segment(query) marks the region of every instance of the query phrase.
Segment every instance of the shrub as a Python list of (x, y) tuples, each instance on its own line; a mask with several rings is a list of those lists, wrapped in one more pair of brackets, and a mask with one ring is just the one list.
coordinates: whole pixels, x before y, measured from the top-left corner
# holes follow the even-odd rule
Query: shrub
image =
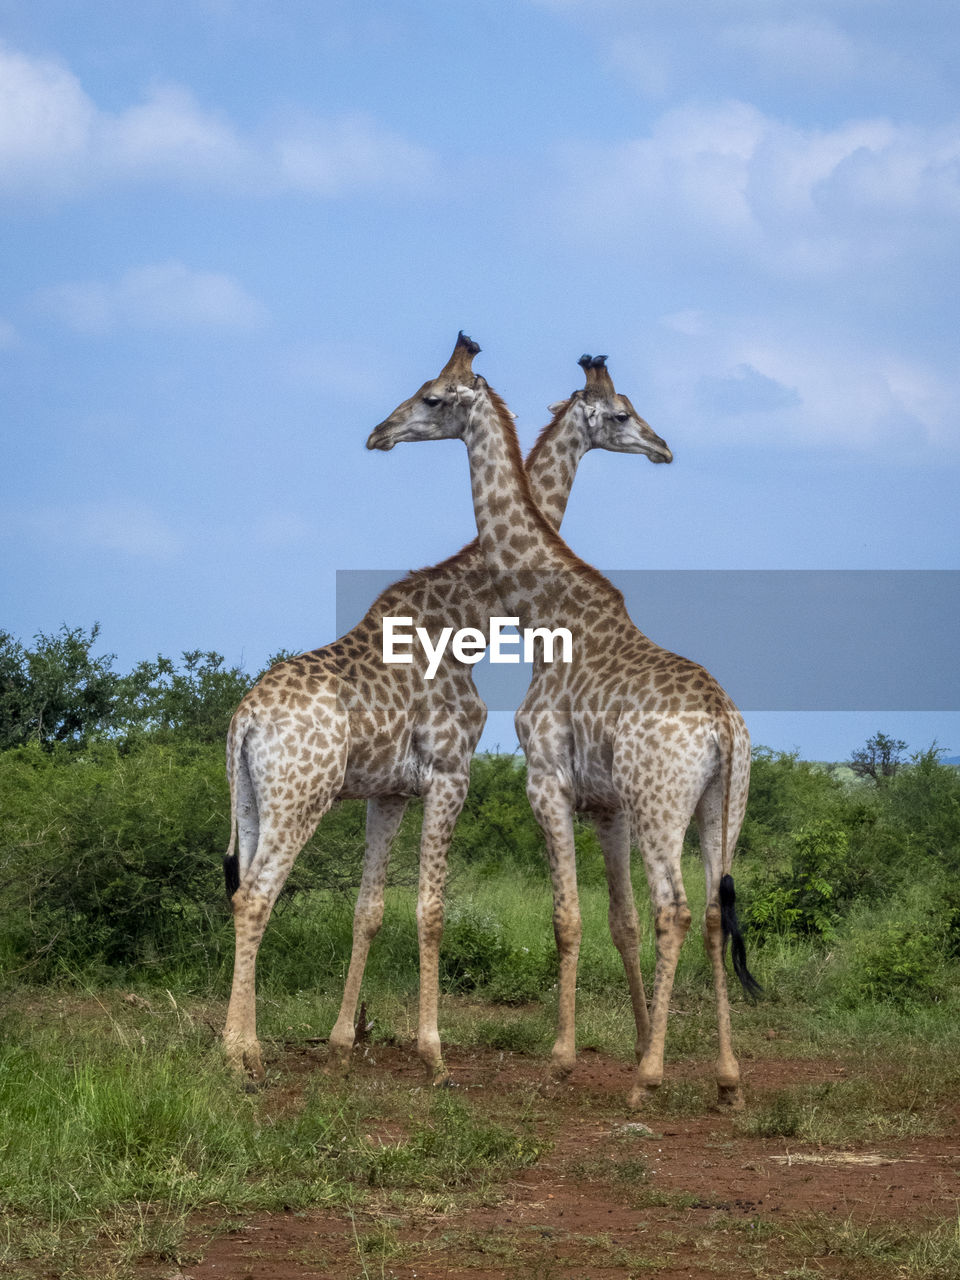
[(469, 863), (487, 863), (492, 868), (508, 863), (539, 870), (545, 866), (542, 835), (526, 796), (526, 770), (524, 762), (515, 755), (480, 754), (472, 761), (470, 789), (454, 834), (452, 850)]
[(490, 915), (469, 904), (455, 907), (448, 913), (444, 928), (440, 958), (440, 979), (445, 990), (459, 993), (472, 992), (486, 985), (505, 961), (508, 952), (499, 923)]
[(934, 744), (927, 750), (913, 755), (909, 766), (903, 768), (880, 789), (877, 798), (879, 818), (892, 837), (891, 841), (908, 866), (920, 859), (927, 859), (953, 872), (960, 871), (960, 770), (940, 762), (941, 751)]
[(507, 1005), (517, 1005), (541, 1001), (545, 993), (556, 983), (558, 968), (557, 954), (555, 948), (545, 952), (538, 949), (521, 946), (510, 950), (490, 979), (485, 990), (486, 997), (494, 1002)]
[(824, 818), (800, 829), (792, 840), (793, 849), (789, 868), (784, 872), (774, 873), (754, 886), (743, 912), (744, 922), (776, 933), (810, 935), (822, 938), (832, 937), (845, 909), (863, 888), (866, 877), (864, 863), (852, 855), (849, 833), (840, 822), (832, 818)]
[(212, 926), (218, 929), (227, 912), (220, 865), (229, 826), (221, 753), (154, 748), (123, 756), (113, 744), (100, 744), (70, 758), (44, 752), (36, 745), (0, 755), (0, 883), (23, 951), (32, 951), (41, 970), (96, 961), (112, 966), (155, 962), (162, 951), (197, 948)]
[(845, 795), (842, 784), (822, 766), (799, 759), (796, 753), (776, 752), (764, 747), (758, 747), (753, 750), (748, 807), (738, 846), (745, 856), (769, 856), (770, 852), (789, 854), (791, 835), (803, 826), (829, 818), (836, 819), (844, 807)]
[(0, 632), (0, 750), (32, 742), (48, 747), (63, 744), (79, 746), (110, 725), (120, 679), (112, 669), (113, 655), (93, 657), (91, 652), (99, 636), (99, 624), (88, 630), (63, 626), (53, 635), (38, 634), (29, 650), (7, 632)]
[(841, 935), (841, 956), (837, 978), (839, 1001), (848, 1007), (856, 1007), (865, 1002), (905, 1003), (935, 1000), (943, 995), (948, 977), (944, 951), (944, 942), (948, 924), (942, 900), (928, 888), (915, 890), (901, 899), (878, 908), (865, 908), (854, 914)]
[[(131, 751), (109, 742), (89, 745), (84, 751), (46, 750), (37, 744), (0, 753), (0, 892), (4, 906), (4, 948), (12, 968), (31, 962), (36, 978), (66, 968), (155, 966), (169, 959), (218, 969), (229, 912), (221, 866), (229, 835), (229, 801), (221, 745), (144, 743)], [(279, 904), (300, 893), (324, 887), (349, 891), (359, 883), (363, 857), (363, 804), (349, 801), (330, 812), (296, 863)], [(412, 814), (401, 833), (398, 861), (402, 877), (416, 858), (417, 813)]]

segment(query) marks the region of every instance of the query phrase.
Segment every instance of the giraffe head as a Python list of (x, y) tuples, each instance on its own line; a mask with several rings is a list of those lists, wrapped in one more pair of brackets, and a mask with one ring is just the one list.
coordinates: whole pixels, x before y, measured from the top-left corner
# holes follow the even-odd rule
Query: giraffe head
[(585, 372), (586, 384), (566, 401), (550, 406), (550, 413), (568, 415), (567, 425), (573, 425), (582, 435), (585, 449), (601, 448), (608, 451), (643, 454), (656, 463), (670, 463), (673, 457), (671, 450), (636, 411), (628, 398), (616, 392), (603, 355), (593, 356), (584, 354), (578, 362)]
[(472, 371), (472, 360), (481, 348), (461, 331), (450, 358), (437, 377), (424, 383), (414, 395), (397, 406), (387, 418), (374, 428), (367, 441), (367, 448), (388, 451), (400, 442), (454, 438), (461, 437), (472, 404), (479, 390), (486, 387), (485, 380)]

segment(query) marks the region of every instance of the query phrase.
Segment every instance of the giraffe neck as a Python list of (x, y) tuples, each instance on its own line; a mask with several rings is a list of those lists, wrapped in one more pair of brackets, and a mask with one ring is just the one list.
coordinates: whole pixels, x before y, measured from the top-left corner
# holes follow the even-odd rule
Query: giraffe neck
[[(543, 429), (531, 450), (524, 465), (535, 504), (555, 529), (560, 529), (579, 463), (591, 447), (584, 434), (565, 412), (566, 403)], [(483, 563), (478, 539), (474, 539), (457, 553), (432, 568), (438, 570), (448, 568), (452, 569), (474, 559)]]
[(481, 553), (496, 593), (509, 615), (520, 617), (522, 626), (565, 626), (586, 608), (623, 611), (622, 595), (600, 574), (584, 563), (569, 549), (535, 503), (523, 465), (514, 427), (503, 403), (489, 388), (480, 388), (463, 435), (469, 456), (473, 499)]
[(474, 510), (481, 552), (488, 569), (495, 575), (526, 569), (561, 569), (566, 567), (565, 547), (534, 501), (523, 463), (515, 431), (504, 406), (489, 388), (481, 388), (472, 406), (463, 437), (468, 450)]
[(551, 422), (545, 427), (528, 455), (525, 466), (536, 503), (551, 525), (559, 529), (564, 517), (573, 481), (582, 458), (590, 446), (584, 434), (576, 425), (565, 404), (554, 416)]

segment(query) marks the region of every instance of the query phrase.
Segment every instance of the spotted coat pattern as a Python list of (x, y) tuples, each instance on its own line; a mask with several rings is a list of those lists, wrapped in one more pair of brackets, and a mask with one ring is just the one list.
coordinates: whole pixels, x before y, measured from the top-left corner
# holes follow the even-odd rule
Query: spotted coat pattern
[[(335, 799), (367, 798), (366, 850), (356, 908), (351, 958), (339, 1015), (330, 1037), (332, 1057), (345, 1070), (354, 1041), (354, 1021), (368, 949), (382, 922), (385, 884), (391, 845), (410, 796), (424, 798), (417, 911), (420, 960), (419, 1054), (432, 1078), (445, 1077), (437, 1024), (438, 961), (448, 845), (467, 792), (470, 762), (487, 714), (474, 686), (471, 669), (446, 654), (433, 680), (425, 681), (422, 657), (415, 646), (413, 664), (386, 665), (382, 659), (382, 625), (384, 616), (407, 616), (436, 636), (444, 626), (487, 628), (489, 616), (504, 612), (491, 587), (478, 541), (439, 565), (410, 574), (381, 594), (355, 628), (332, 644), (279, 663), (245, 696), (231, 722), (226, 749), (234, 827), (227, 861), (234, 859), (238, 886), (232, 897), (236, 937), (234, 976), (223, 1040), (230, 1060), (258, 1077), (263, 1071), (255, 1018), (255, 962), (270, 912), (301, 848)], [(637, 440), (667, 449), (640, 418), (606, 427), (602, 410), (623, 416), (623, 405), (608, 403), (593, 389), (586, 412), (579, 392), (561, 405), (530, 455), (530, 479), (549, 519), (559, 525), (580, 458), (591, 447), (638, 453)]]
[[(732, 1049), (721, 923), (721, 879), (728, 874), (745, 809), (749, 779), (749, 738), (743, 719), (727, 694), (702, 666), (661, 648), (636, 629), (621, 594), (603, 575), (576, 557), (537, 508), (524, 472), (512, 420), (502, 401), (472, 369), (468, 348), (439, 377), (401, 404), (367, 443), (385, 449), (402, 440), (462, 437), (468, 449), (473, 498), (481, 551), (503, 608), (527, 627), (569, 627), (573, 633), (573, 662), (537, 665), (515, 723), (527, 757), (529, 799), (545, 836), (554, 890), (554, 925), (559, 954), (559, 1024), (552, 1057), (555, 1072), (563, 1076), (573, 1067), (576, 970), (581, 928), (577, 891), (572, 818), (578, 809), (594, 816), (601, 837), (610, 886), (610, 925), (627, 972), (636, 1021), (637, 1074), (629, 1102), (636, 1107), (661, 1083), (668, 1008), (680, 947), (692, 920), (681, 876), (681, 843), (690, 818), (698, 821), (706, 877), (705, 946), (713, 971), (719, 1030), (718, 1085), (721, 1102), (741, 1106), (738, 1065)], [(653, 903), (657, 954), (654, 985), (648, 1014), (639, 968), (637, 915), (629, 876), (630, 840), (640, 848)], [(576, 410), (570, 403), (557, 417)]]

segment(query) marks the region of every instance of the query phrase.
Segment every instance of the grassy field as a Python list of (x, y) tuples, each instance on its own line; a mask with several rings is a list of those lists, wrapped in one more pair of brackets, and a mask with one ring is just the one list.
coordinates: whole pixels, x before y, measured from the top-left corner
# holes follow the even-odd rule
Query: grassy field
[[(934, 745), (914, 752), (878, 731), (842, 768), (756, 747), (735, 875), (752, 968), (766, 989), (756, 1006), (734, 991), (733, 1026), (748, 1106), (739, 1114), (713, 1112), (715, 1033), (710, 973), (695, 929), (683, 950), (671, 1006), (665, 1084), (637, 1123), (625, 1112), (635, 1037), (619, 958), (609, 939), (602, 856), (589, 823), (574, 824), (584, 925), (579, 975), (578, 1066), (569, 1083), (544, 1088), (556, 1017), (556, 965), (542, 837), (529, 807), (521, 758), (480, 752), (454, 836), (441, 969), (440, 1030), (457, 1089), (426, 1088), (414, 1050), (418, 965), (414, 903), (421, 805), (411, 802), (397, 836), (384, 928), (373, 946), (362, 993), (367, 1034), (346, 1081), (325, 1073), (325, 1037), (334, 1022), (350, 949), (353, 902), (363, 847), (364, 804), (336, 804), (298, 858), (270, 923), (258, 962), (259, 1016), (268, 1080), (254, 1093), (224, 1071), (219, 1045), (232, 964), (232, 927), (220, 866), (231, 823), (221, 747), (231, 711), (250, 679), (212, 654), (185, 654), (182, 669), (162, 658), (122, 676), (90, 656), (97, 632), (64, 628), (29, 651), (6, 635), (0, 647), (9, 673), (0, 725), (0, 1274), (24, 1280), (190, 1280), (389, 1276), (411, 1280), (663, 1276), (960, 1277), (957, 1208), (960, 1191), (960, 774)], [(704, 905), (695, 831), (683, 862), (695, 919)], [(635, 884), (644, 922), (642, 965), (649, 985), (655, 964), (645, 882)]]
[[(200, 1221), (207, 1241), (259, 1213), (328, 1210), (354, 1222), (372, 1209), (475, 1212), (521, 1171), (557, 1160), (558, 1126), (567, 1106), (539, 1095), (555, 1024), (549, 893), (543, 879), (460, 870), (451, 884), (440, 1030), (451, 1053), (524, 1064), (491, 1109), (489, 1093), (429, 1090), (420, 1082), (415, 1061), (416, 934), (412, 895), (392, 889), (383, 930), (374, 947), (363, 994), (371, 1032), (346, 1083), (315, 1069), (335, 1014), (349, 946), (350, 906), (339, 895), (309, 894), (276, 914), (260, 962), (260, 1031), (267, 1050), (268, 1084), (261, 1092), (245, 1093), (223, 1067), (217, 1043), (229, 966), (203, 971), (193, 964), (125, 973), (119, 985), (92, 974), (65, 974), (58, 986), (8, 986), (0, 1032), (0, 1275), (75, 1278), (170, 1274), (203, 1251), (190, 1245)], [(952, 1132), (960, 1080), (960, 992), (948, 980), (937, 999), (850, 1000), (850, 954), (774, 935), (750, 959), (768, 994), (757, 1006), (735, 999), (735, 1042), (744, 1062), (839, 1064), (843, 1072), (779, 1079), (775, 1088), (748, 1089), (748, 1110), (727, 1124), (730, 1142), (785, 1141), (822, 1147), (909, 1142)], [(668, 1041), (668, 1080), (645, 1120), (653, 1125), (706, 1114), (714, 1096), (709, 1064), (715, 1041), (709, 973), (698, 938), (691, 934), (681, 959)], [(837, 1225), (816, 1216), (793, 1224), (775, 1249), (777, 1258), (801, 1256), (817, 1232), (820, 1251), (854, 1250), (859, 1274), (935, 1276), (960, 1275), (956, 1220), (884, 1228), (860, 1224), (844, 1245)], [(582, 892), (584, 919), (578, 1026), (581, 1060), (608, 1060), (625, 1073), (632, 1054), (631, 1017), (618, 956), (608, 938), (605, 891), (588, 870)], [(631, 1185), (638, 1204), (661, 1193), (644, 1178), (644, 1156), (585, 1157), (583, 1149), (567, 1158), (566, 1177)], [(400, 1274), (411, 1248), (381, 1224), (378, 1235), (358, 1236), (352, 1274)], [(578, 1117), (628, 1120), (620, 1088), (582, 1103)], [(695, 913), (702, 906), (702, 876), (691, 858), (686, 880)], [(653, 974), (652, 931), (645, 922), (644, 974)], [(604, 1252), (582, 1236), (582, 1258)]]

